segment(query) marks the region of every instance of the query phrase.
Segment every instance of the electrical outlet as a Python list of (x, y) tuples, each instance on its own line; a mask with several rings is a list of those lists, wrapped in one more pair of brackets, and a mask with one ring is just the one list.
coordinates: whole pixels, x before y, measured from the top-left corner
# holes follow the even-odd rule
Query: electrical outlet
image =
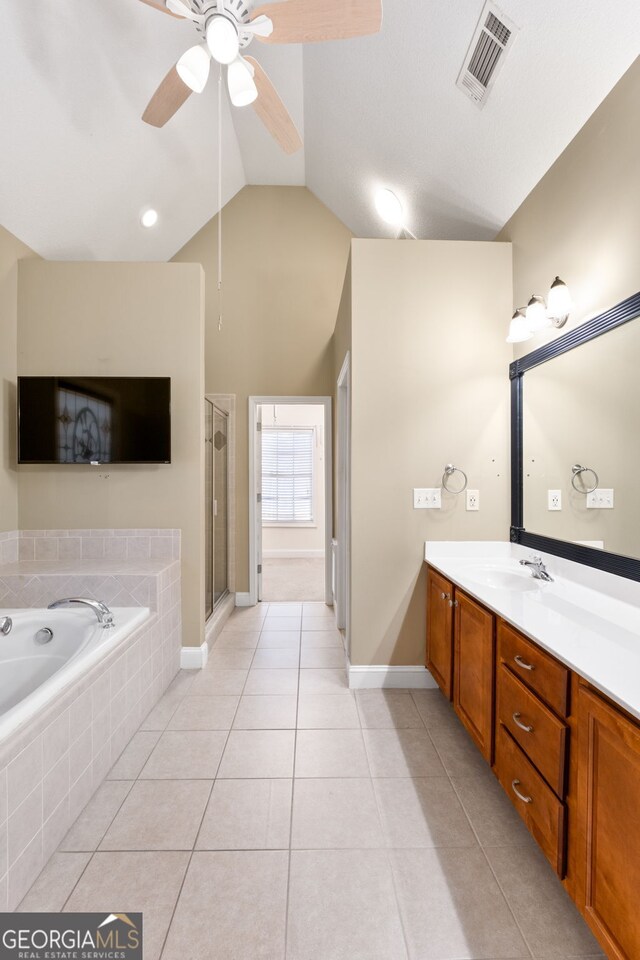
[(551, 488), (548, 492), (548, 511), (560, 511), (562, 508), (562, 495), (561, 490), (551, 490)]
[(414, 509), (441, 509), (441, 492), (440, 488), (415, 488), (413, 491), (413, 501)]
[(587, 494), (586, 503), (587, 508), (592, 509), (613, 509), (614, 505), (614, 490), (611, 488), (599, 488)]
[(467, 489), (466, 494), (466, 511), (479, 511), (479, 491), (477, 490)]

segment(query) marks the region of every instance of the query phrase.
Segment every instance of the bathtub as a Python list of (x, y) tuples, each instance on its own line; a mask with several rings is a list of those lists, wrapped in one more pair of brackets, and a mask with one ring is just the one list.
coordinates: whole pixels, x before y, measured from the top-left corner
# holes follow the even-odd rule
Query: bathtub
[[(39, 713), (72, 683), (112, 651), (150, 616), (150, 610), (144, 607), (112, 608), (115, 626), (105, 630), (98, 622), (93, 610), (79, 606), (52, 610), (23, 608), (0, 610), (0, 616), (10, 616), (14, 624), (9, 635), (0, 635), (0, 743), (14, 730)], [(54, 636), (46, 643), (37, 643), (36, 634), (47, 626)]]

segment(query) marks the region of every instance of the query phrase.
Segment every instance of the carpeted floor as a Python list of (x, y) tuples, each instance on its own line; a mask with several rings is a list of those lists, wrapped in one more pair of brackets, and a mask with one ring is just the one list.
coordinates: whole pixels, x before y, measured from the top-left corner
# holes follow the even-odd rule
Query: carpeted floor
[(325, 558), (306, 558), (302, 559), (263, 559), (263, 584), (262, 595), (264, 601), (323, 601), (325, 597)]

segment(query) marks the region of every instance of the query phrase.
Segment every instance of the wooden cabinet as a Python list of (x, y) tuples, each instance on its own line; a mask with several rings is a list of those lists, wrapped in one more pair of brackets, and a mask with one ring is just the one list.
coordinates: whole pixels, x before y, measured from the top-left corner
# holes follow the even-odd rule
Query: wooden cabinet
[(427, 633), (426, 666), (448, 699), (452, 700), (453, 682), (453, 585), (433, 569), (429, 569), (427, 577)]
[(585, 686), (578, 688), (578, 790), (575, 816), (577, 820), (577, 888), (578, 902), (588, 922), (611, 960), (637, 960), (640, 956), (640, 914), (637, 901), (640, 887), (640, 725)]
[(494, 682), (495, 662), (495, 618), (490, 612), (460, 591), (456, 589), (454, 603), (454, 707), (459, 717), (487, 761), (491, 764), (493, 757)]
[(495, 754), (494, 772), (528, 828), (588, 922), (610, 960), (640, 960), (640, 912), (636, 906), (640, 882), (640, 723), (612, 704), (551, 655), (465, 593), (437, 571), (428, 568), (427, 666), (485, 758), (491, 763)]

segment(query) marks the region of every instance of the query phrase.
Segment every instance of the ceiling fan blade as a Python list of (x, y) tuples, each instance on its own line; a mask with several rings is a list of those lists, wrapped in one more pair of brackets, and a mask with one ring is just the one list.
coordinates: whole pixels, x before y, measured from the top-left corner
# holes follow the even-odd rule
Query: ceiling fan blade
[(254, 58), (248, 56), (244, 58), (254, 69), (254, 79), (258, 92), (258, 96), (253, 105), (255, 111), (267, 129), (286, 154), (290, 155), (298, 151), (302, 146), (302, 139), (291, 117), (266, 73), (260, 65)]
[(170, 120), (191, 94), (192, 90), (180, 79), (175, 66), (170, 70), (157, 89), (150, 101), (142, 117), (143, 121), (156, 127), (162, 127)]
[(167, 8), (162, 0), (142, 0), (140, 1), (151, 7), (170, 16), (183, 19), (168, 9)]
[(382, 20), (382, 0), (283, 0), (283, 2), (270, 3), (256, 8), (253, 19), (266, 15), (273, 21), (274, 29), (269, 38), (258, 35), (260, 40), (269, 43), (295, 43), (314, 42), (348, 38), (374, 34), (380, 31)]

